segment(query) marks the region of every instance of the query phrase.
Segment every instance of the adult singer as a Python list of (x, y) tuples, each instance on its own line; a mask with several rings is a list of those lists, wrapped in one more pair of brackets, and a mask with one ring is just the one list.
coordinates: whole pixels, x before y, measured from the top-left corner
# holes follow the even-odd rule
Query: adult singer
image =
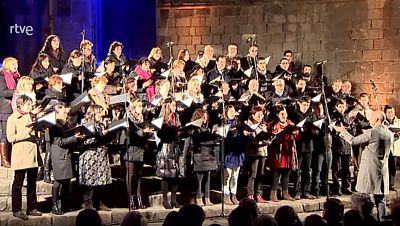
[(394, 135), (386, 126), (382, 124), (385, 120), (385, 116), (383, 112), (379, 111), (375, 111), (371, 115), (369, 122), (372, 128), (367, 130), (362, 134), (354, 137), (346, 131), (344, 126), (335, 126), (335, 130), (341, 133), (338, 135), (351, 144), (356, 145), (365, 144), (366, 147), (362, 154), (356, 188), (357, 192), (369, 194), (373, 194), (378, 211), (378, 220), (382, 220), (382, 216), (386, 216), (387, 214), (385, 203), (385, 195), (389, 193), (389, 182), (388, 163), (388, 159), (392, 143), (394, 140)]

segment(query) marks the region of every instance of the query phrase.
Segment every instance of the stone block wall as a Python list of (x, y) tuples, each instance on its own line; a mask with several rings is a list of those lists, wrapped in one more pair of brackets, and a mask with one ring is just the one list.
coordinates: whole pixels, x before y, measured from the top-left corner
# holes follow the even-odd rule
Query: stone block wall
[(268, 68), (273, 71), (284, 50), (289, 49), (294, 51), (294, 58), (308, 64), (327, 59), (326, 74), (330, 81), (337, 79), (348, 79), (352, 81), (354, 88), (353, 93), (372, 92), (371, 79), (376, 83), (378, 90), (378, 100), (381, 105), (386, 104), (398, 105), (398, 100), (400, 96), (400, 60), (399, 56), (400, 44), (400, 1), (396, 0), (268, 0), (261, 1), (217, 0), (212, 1), (198, 0), (161, 0), (158, 5), (157, 20), (158, 33), (157, 42), (163, 49), (168, 59), (168, 52), (164, 44), (169, 41), (176, 42), (173, 48), (175, 55), (180, 48), (188, 48), (194, 58), (198, 50), (202, 49), (206, 44), (213, 44), (216, 54), (226, 54), (227, 45), (231, 42), (237, 43), (239, 47), (239, 53), (244, 56), (247, 52), (249, 44), (241, 38), (243, 34), (256, 34), (260, 56), (273, 56)]

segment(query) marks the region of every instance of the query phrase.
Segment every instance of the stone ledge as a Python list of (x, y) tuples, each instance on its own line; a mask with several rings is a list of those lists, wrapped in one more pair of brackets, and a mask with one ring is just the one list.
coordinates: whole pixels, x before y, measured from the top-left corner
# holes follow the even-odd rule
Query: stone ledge
[[(42, 217), (31, 217), (28, 221), (24, 221), (14, 218), (10, 212), (0, 212), (0, 223), (5, 226), (14, 225), (22, 226), (41, 225), (75, 225), (75, 220), (79, 211), (74, 211), (61, 216), (53, 215), (49, 213), (45, 213)], [(326, 196), (315, 200), (283, 201), (273, 203), (269, 202), (265, 204), (258, 204), (260, 213), (265, 214), (274, 214), (279, 207), (286, 205), (292, 206), (299, 214), (307, 215), (307, 213), (313, 213), (322, 211), (324, 200), (325, 202)], [(101, 211), (99, 212), (104, 224), (119, 224), (122, 220), (124, 216), (128, 211), (128, 209), (120, 208), (113, 208), (111, 212), (107, 212)], [(167, 210), (161, 207), (151, 207), (139, 211), (143, 216), (147, 218), (149, 222), (160, 222), (164, 220), (167, 215), (171, 210)], [(211, 218), (220, 217), (222, 212), (221, 209), (221, 204), (217, 204), (213, 206), (202, 207), (206, 214), (207, 218)], [(350, 196), (336, 197), (344, 203), (346, 209), (350, 207)], [(226, 205), (224, 207), (224, 213), (227, 217), (233, 209), (238, 206)], [(398, 192), (391, 192), (389, 199), (397, 197)]]

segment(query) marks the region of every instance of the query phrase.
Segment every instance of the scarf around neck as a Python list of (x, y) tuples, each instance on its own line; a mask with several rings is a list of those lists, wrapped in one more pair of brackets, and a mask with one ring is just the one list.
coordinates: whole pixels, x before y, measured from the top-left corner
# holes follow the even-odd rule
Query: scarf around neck
[(16, 89), (16, 80), (18, 79), (19, 75), (19, 73), (17, 72), (9, 72), (3, 71), (4, 75), (7, 88), (7, 89), (14, 90)]

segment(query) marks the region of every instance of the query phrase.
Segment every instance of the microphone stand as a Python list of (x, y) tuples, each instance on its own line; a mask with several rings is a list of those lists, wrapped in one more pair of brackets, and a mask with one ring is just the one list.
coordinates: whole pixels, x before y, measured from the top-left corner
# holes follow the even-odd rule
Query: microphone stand
[(173, 49), (172, 48), (174, 44), (170, 42), (166, 44), (168, 45), (167, 46), (169, 49), (169, 60), (168, 64), (169, 68), (172, 68), (173, 52)]
[(376, 87), (374, 82), (371, 80), (372, 88), (375, 102), (377, 106), (377, 109), (380, 110), (380, 107), (377, 96), (377, 87)]
[[(326, 98), (324, 78), (325, 77), (324, 72), (324, 64), (326, 63), (321, 63), (321, 98), (323, 102), (323, 105), (325, 113), (327, 120), (327, 126), (324, 127), (326, 133), (330, 129), (326, 129), (331, 123), (331, 118), (329, 114), (327, 103), (327, 98)], [(325, 174), (326, 178), (326, 185), (327, 201), (330, 197), (329, 180), (329, 170), (327, 158), (329, 150), (326, 147), (325, 154), (325, 160), (326, 164), (325, 169), (326, 170)]]
[[(85, 66), (85, 57), (84, 50), (80, 50), (82, 51), (82, 61), (81, 68), (82, 66), (81, 73), (81, 95), (84, 91), (84, 86), (85, 78), (84, 80)], [(86, 40), (85, 39), (85, 30), (82, 30), (81, 35), (82, 37), (82, 41)]]
[[(220, 167), (221, 187), (221, 210), (220, 217), (224, 217), (225, 215), (224, 210), (225, 206), (224, 201), (224, 179), (225, 161), (225, 157), (224, 159), (225, 153), (225, 133), (226, 135), (225, 127), (226, 119), (225, 110), (225, 106), (224, 95), (222, 89), (221, 90), (222, 110), (222, 114), (221, 119), (222, 123), (221, 124), (222, 128), (222, 132), (220, 148), (221, 148), (220, 153), (221, 158), (220, 159), (220, 163), (221, 169)], [(221, 75), (222, 81), (224, 81), (224, 79), (223, 75)], [(230, 183), (228, 182), (227, 182), (228, 184)]]
[[(258, 77), (257, 64), (257, 56), (254, 56), (253, 60), (252, 58), (254, 67), (253, 69), (255, 70), (255, 76), (257, 81), (258, 81)], [(252, 47), (255, 46), (256, 42), (255, 37), (256, 37), (255, 35), (250, 37), (251, 41), (251, 45)]]
[[(127, 76), (124, 76), (122, 82), (123, 88), (122, 92), (125, 94), (127, 94), (124, 103), (124, 107), (126, 118), (125, 116), (126, 126), (126, 137), (125, 148), (125, 152), (127, 156), (127, 160), (128, 164), (125, 163), (127, 167), (126, 172), (128, 175), (130, 171), (130, 166), (129, 162), (130, 156), (129, 156), (130, 136), (130, 128), (129, 115), (129, 111), (127, 102), (130, 102), (130, 95), (127, 90), (126, 88)], [(131, 199), (128, 192), (128, 211), (130, 212), (132, 211), (130, 203)], [(131, 186), (131, 179), (129, 175), (127, 178), (127, 182), (128, 186)], [(132, 194), (133, 190), (132, 192), (131, 190), (131, 196)], [(132, 188), (128, 188), (126, 189), (130, 189)]]

